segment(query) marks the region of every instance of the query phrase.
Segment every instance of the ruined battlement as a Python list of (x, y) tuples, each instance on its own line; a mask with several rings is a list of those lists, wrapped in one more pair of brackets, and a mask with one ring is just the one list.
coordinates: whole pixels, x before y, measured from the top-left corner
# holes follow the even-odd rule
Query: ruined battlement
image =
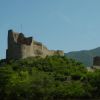
[(31, 37), (25, 37), (23, 33), (14, 32), (13, 30), (8, 30), (8, 48), (6, 52), (6, 58), (9, 59), (21, 59), (29, 57), (34, 57), (38, 56), (43, 57), (57, 55), (64, 56), (64, 52), (60, 50), (55, 51), (53, 50), (47, 50), (49, 49), (40, 42), (33, 40), (33, 38)]

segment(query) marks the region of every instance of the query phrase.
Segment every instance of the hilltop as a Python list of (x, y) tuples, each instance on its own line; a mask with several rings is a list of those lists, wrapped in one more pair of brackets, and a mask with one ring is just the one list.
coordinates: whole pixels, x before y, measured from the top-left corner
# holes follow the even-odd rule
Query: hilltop
[(0, 100), (15, 100), (13, 99), (20, 100), (63, 100), (75, 98), (79, 99), (95, 98), (99, 98), (100, 96), (100, 71), (98, 70), (94, 72), (88, 72), (86, 68), (83, 64), (72, 59), (68, 59), (67, 57), (63, 56), (64, 57), (58, 56), (48, 56), (45, 58), (38, 57), (22, 59), (18, 60), (9, 60), (11, 61), (1, 60), (0, 63)]

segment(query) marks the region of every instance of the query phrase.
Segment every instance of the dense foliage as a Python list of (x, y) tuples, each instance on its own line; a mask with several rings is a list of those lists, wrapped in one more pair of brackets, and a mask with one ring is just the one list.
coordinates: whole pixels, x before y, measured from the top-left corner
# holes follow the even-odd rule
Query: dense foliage
[(87, 70), (81, 63), (77, 62), (74, 60), (66, 58), (67, 57), (51, 56), (53, 57), (39, 58), (40, 57), (34, 58), (29, 58), (22, 60), (18, 60), (14, 61), (12, 60), (7, 62), (3, 60), (0, 61), (0, 100), (63, 100), (77, 98), (79, 99), (84, 98), (99, 98), (100, 96), (100, 71), (98, 70), (94, 72), (88, 72)]

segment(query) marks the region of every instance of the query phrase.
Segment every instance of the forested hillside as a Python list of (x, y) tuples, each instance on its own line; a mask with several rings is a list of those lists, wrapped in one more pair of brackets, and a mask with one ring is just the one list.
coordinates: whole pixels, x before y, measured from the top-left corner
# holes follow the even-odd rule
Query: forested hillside
[(83, 99), (100, 98), (100, 71), (98, 70), (97, 70), (94, 72), (88, 72), (86, 68), (79, 62), (74, 61), (76, 60), (68, 59), (67, 57), (53, 56), (52, 57), (40, 58), (39, 57), (33, 58), (29, 58), (21, 60), (14, 61), (14, 60), (9, 61), (3, 60), (0, 61), (0, 100), (60, 100), (75, 99), (75, 98), (79, 99)]
[(87, 67), (91, 67), (93, 64), (93, 57), (98, 56), (100, 56), (100, 47), (97, 48), (89, 50), (73, 51), (74, 52), (65, 53), (66, 56), (70, 58), (74, 59), (82, 63)]

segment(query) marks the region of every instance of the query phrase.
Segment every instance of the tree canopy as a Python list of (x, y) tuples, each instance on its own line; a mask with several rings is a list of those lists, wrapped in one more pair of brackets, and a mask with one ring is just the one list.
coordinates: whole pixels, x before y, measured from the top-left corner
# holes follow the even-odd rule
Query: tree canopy
[(72, 59), (68, 59), (67, 57), (54, 56), (48, 57), (48, 56), (45, 58), (36, 57), (34, 58), (30, 58), (18, 60), (12, 60), (8, 61), (2, 60), (0, 62), (0, 100), (63, 100), (76, 98), (81, 99), (81, 98), (85, 99), (86, 98), (100, 98), (100, 71), (98, 70), (97, 70), (93, 72), (88, 72), (86, 68), (83, 64)]

